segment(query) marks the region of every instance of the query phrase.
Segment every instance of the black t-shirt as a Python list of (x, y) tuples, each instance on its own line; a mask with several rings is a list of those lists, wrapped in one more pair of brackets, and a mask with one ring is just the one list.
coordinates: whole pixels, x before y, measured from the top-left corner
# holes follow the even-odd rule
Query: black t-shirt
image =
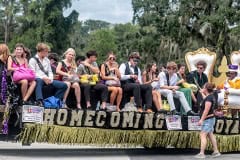
[(202, 116), (203, 113), (205, 108), (205, 103), (207, 102), (211, 102), (211, 107), (207, 115), (215, 114), (214, 113), (214, 106), (216, 102), (216, 99), (213, 94), (211, 94), (206, 97), (205, 98), (202, 102), (201, 106), (200, 115)]

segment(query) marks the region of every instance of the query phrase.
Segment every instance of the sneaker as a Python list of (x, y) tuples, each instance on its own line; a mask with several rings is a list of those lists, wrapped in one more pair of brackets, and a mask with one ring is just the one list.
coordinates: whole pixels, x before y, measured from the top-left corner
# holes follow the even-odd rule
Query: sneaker
[(35, 102), (35, 106), (36, 105), (40, 107), (44, 107), (42, 100), (37, 100), (37, 102)]
[(196, 155), (195, 154), (194, 158), (201, 159), (205, 159), (207, 157), (203, 154), (200, 153)]
[(171, 114), (176, 115), (180, 115), (181, 113), (175, 110), (173, 110), (172, 109)]
[(22, 105), (31, 105), (30, 102), (26, 101), (22, 101)]
[(198, 116), (199, 114), (194, 112), (191, 110), (187, 112), (187, 115), (190, 116)]
[(218, 157), (222, 155), (221, 154), (220, 152), (213, 152), (212, 155), (213, 159), (214, 157)]
[(67, 110), (68, 107), (65, 102), (63, 102), (61, 108), (66, 108)]

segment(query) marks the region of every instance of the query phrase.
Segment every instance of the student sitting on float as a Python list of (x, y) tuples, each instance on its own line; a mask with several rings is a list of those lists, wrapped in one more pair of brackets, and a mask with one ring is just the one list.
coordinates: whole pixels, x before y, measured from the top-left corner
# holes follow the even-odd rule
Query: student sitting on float
[(53, 80), (53, 73), (51, 67), (50, 61), (47, 57), (50, 48), (47, 44), (43, 43), (38, 43), (36, 47), (37, 51), (37, 54), (29, 60), (29, 67), (35, 71), (36, 75), (36, 87), (35, 92), (37, 103), (37, 105), (42, 106), (43, 106), (43, 94), (42, 89), (44, 85), (52, 85), (56, 90), (54, 96), (59, 99), (62, 100), (65, 92), (67, 88), (67, 86), (66, 84), (62, 82), (57, 80)]
[(58, 56), (60, 56), (56, 53), (49, 53), (48, 58), (50, 61), (52, 71), (54, 75), (54, 78), (59, 79), (58, 78), (57, 76), (57, 78), (55, 77), (56, 75), (56, 70), (58, 63)]
[(227, 75), (228, 77), (225, 82), (220, 85), (217, 87), (220, 91), (220, 93), (218, 93), (218, 104), (222, 106), (224, 105), (224, 95), (225, 93), (228, 94), (228, 104), (231, 106), (239, 106), (240, 104), (239, 96), (240, 94), (240, 77), (238, 77), (238, 65), (229, 65), (228, 67), (228, 71)]
[(183, 64), (179, 64), (177, 65), (178, 69), (177, 76), (178, 76), (178, 80), (177, 85), (181, 86), (180, 87), (179, 91), (183, 92), (190, 106), (194, 106), (192, 105), (192, 101), (193, 101), (195, 105), (197, 102), (197, 100), (193, 92), (194, 89), (196, 92), (197, 88), (196, 85), (187, 83), (186, 80), (185, 69), (185, 65)]
[(118, 68), (118, 65), (116, 61), (116, 57), (113, 52), (110, 52), (109, 51), (107, 60), (101, 66), (101, 77), (102, 79), (108, 87), (108, 91), (112, 92), (111, 93), (110, 98), (110, 104), (113, 106), (116, 99), (116, 110), (119, 111), (120, 111), (120, 105), (122, 98), (122, 89), (120, 83), (120, 76), (121, 78), (120, 72)]
[[(121, 64), (119, 68), (121, 75), (121, 83), (123, 90), (124, 94), (125, 92), (130, 94), (133, 95), (136, 106), (138, 108), (138, 112), (143, 112), (142, 100), (144, 100), (144, 101), (146, 105), (147, 112), (152, 112), (152, 86), (149, 84), (143, 84), (142, 81), (141, 71), (139, 67), (137, 66), (140, 60), (140, 57), (139, 52), (133, 52), (129, 55), (128, 62), (124, 63)], [(127, 99), (124, 96), (123, 101), (123, 105)]]
[(80, 62), (80, 64), (77, 69), (77, 72), (80, 77), (81, 88), (82, 87), (83, 87), (86, 104), (87, 109), (94, 109), (96, 108), (92, 108), (90, 101), (90, 96), (91, 88), (92, 88), (98, 92), (100, 92), (101, 98), (102, 103), (101, 104), (100, 109), (105, 110), (106, 110), (106, 102), (108, 98), (108, 89), (106, 85), (105, 84), (97, 83), (99, 78), (98, 76), (100, 72), (99, 69), (97, 62), (96, 63), (97, 57), (97, 52), (95, 51), (89, 51), (86, 53), (86, 57), (88, 57), (83, 61)]
[(0, 104), (3, 105), (1, 104), (6, 104), (7, 100), (7, 61), (10, 54), (10, 52), (8, 46), (5, 44), (0, 44), (0, 78), (1, 76), (0, 81), (0, 90), (1, 88), (0, 95), (1, 95), (0, 98)]
[[(8, 61), (8, 71), (10, 71), (14, 72), (22, 67), (24, 68), (28, 68), (28, 61), (24, 56), (25, 53), (24, 48), (25, 48), (23, 44), (19, 43), (15, 45), (15, 49), (14, 54), (13, 56), (9, 56)], [(25, 105), (30, 103), (28, 102), (27, 102), (29, 98), (32, 94), (34, 90), (36, 85), (35, 76), (30, 80), (26, 79), (26, 76), (24, 79), (20, 79), (17, 81), (14, 82), (21, 85), (21, 86), (22, 104)]]
[(160, 89), (158, 91), (165, 97), (167, 97), (168, 102), (170, 106), (172, 114), (180, 114), (176, 109), (174, 102), (173, 97), (178, 98), (187, 115), (197, 115), (197, 113), (193, 112), (190, 107), (187, 101), (185, 96), (184, 96), (183, 92), (179, 91), (179, 86), (177, 85), (178, 79), (178, 77), (176, 73), (177, 66), (175, 62), (168, 62), (167, 65), (167, 72), (161, 72), (159, 75), (160, 80), (159, 81), (160, 85)]
[(79, 78), (77, 74), (77, 67), (75, 61), (75, 50), (71, 48), (69, 48), (64, 54), (65, 59), (58, 63), (56, 70), (56, 73), (61, 76), (60, 77), (59, 81), (60, 80), (67, 84), (67, 88), (68, 87), (64, 95), (63, 100), (64, 105), (63, 107), (67, 108), (67, 106), (65, 103), (68, 96), (71, 88), (73, 88), (75, 93), (75, 95), (77, 102), (77, 108), (80, 109), (81, 109), (81, 105), (80, 101), (81, 97), (80, 92), (81, 92), (79, 84)]
[(152, 94), (153, 102), (157, 110), (158, 111), (162, 110), (162, 101), (160, 92), (157, 91), (157, 88), (159, 88), (159, 85), (158, 80), (159, 82), (157, 67), (156, 63), (149, 63), (148, 65), (147, 63), (146, 69), (142, 74), (143, 83), (146, 84), (151, 84), (152, 88)]
[(189, 84), (194, 84), (196, 85), (198, 89), (195, 93), (195, 97), (197, 98), (197, 103), (194, 107), (193, 110), (197, 112), (199, 112), (200, 106), (201, 101), (202, 103), (203, 98), (201, 92), (201, 90), (205, 84), (206, 83), (208, 82), (208, 78), (206, 74), (204, 72), (206, 68), (207, 65), (205, 61), (200, 61), (196, 63), (196, 66), (197, 70), (193, 71), (188, 74), (186, 79)]

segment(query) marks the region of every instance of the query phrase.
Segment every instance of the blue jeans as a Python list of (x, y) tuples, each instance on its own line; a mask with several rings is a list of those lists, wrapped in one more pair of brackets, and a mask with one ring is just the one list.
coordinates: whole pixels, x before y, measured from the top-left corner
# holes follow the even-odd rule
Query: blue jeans
[[(53, 80), (53, 82), (49, 85), (52, 85), (56, 90), (55, 94), (54, 96), (62, 100), (62, 99), (67, 88), (67, 85), (63, 82), (57, 80)], [(43, 96), (42, 91), (43, 86), (46, 85), (44, 81), (42, 79), (38, 78), (36, 78), (36, 86), (35, 90), (36, 100), (43, 100)]]
[(213, 118), (211, 118), (204, 120), (201, 128), (201, 131), (208, 133), (210, 133), (214, 131), (215, 120), (214, 116)]

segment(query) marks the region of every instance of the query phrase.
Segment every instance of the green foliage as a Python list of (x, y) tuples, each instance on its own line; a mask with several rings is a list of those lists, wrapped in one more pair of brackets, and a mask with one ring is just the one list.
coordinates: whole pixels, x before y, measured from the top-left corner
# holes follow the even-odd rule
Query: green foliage
[(107, 29), (101, 29), (90, 33), (86, 48), (85, 49), (86, 52), (90, 50), (96, 50), (98, 54), (98, 60), (101, 64), (106, 58), (106, 56), (109, 51), (111, 51), (116, 52), (117, 50), (116, 40), (115, 40), (116, 38), (114, 34), (113, 30)]
[(139, 28), (139, 26), (137, 25), (133, 25), (130, 23), (126, 23), (128, 24), (119, 24), (114, 26), (114, 30), (116, 37), (116, 43), (118, 48), (117, 49), (117, 54), (116, 52), (119, 62), (121, 62), (126, 61), (128, 58), (128, 56), (131, 51), (135, 51), (138, 47), (139, 49), (139, 42), (138, 38), (140, 37)]
[(237, 0), (205, 0), (201, 1), (195, 0), (144, 0), (146, 1), (138, 0), (132, 0), (134, 15), (134, 22), (139, 24), (141, 36), (140, 39), (141, 45), (138, 49), (153, 59), (157, 59), (159, 64), (170, 60), (184, 61), (184, 56), (187, 51), (195, 50), (201, 47), (207, 47), (218, 53), (218, 64), (225, 54), (228, 58), (231, 51), (238, 49), (238, 42), (240, 35), (239, 31), (240, 13), (240, 2)]
[(110, 23), (104, 21), (98, 20), (94, 20), (88, 19), (90, 20), (86, 20), (83, 25), (83, 29), (86, 33), (90, 33), (91, 32), (99, 29), (108, 28), (110, 27)]
[[(13, 12), (13, 17), (17, 26), (14, 26), (13, 23), (9, 23), (9, 28), (13, 28), (9, 34), (9, 35), (13, 34), (14, 37), (9, 36), (6, 40), (6, 44), (7, 42), (11, 48), (17, 43), (19, 42), (23, 43), (34, 51), (35, 51), (35, 47), (38, 42), (47, 42), (51, 46), (53, 51), (58, 53), (62, 53), (68, 46), (69, 48), (70, 42), (68, 36), (69, 31), (74, 24), (78, 21), (78, 12), (74, 11), (67, 17), (63, 17), (63, 9), (71, 6), (71, 0), (41, 0), (31, 1), (22, 0), (20, 1), (14, 1), (13, 4), (17, 5), (18, 12)], [(8, 16), (8, 14), (6, 13), (3, 15)], [(9, 32), (4, 31), (5, 34)]]
[(0, 0), (0, 42), (2, 42), (6, 43), (14, 36), (13, 34), (15, 27), (16, 29), (17, 24), (16, 20), (20, 11), (19, 2), (20, 1), (14, 0)]
[(67, 17), (63, 17), (63, 10), (71, 6), (71, 0), (37, 0), (33, 1), (29, 0), (0, 0), (0, 42), (6, 42), (12, 48), (18, 42), (24, 43), (28, 47), (35, 53), (35, 47), (38, 42), (46, 42), (52, 47), (52, 51), (62, 54), (67, 48), (71, 47), (75, 49), (78, 54), (85, 55), (86, 51), (91, 50), (96, 50), (99, 54), (99, 63), (104, 60), (107, 52), (111, 50), (115, 52), (119, 62), (126, 61), (128, 56), (131, 51), (139, 51), (142, 58), (142, 64), (155, 60), (158, 64), (165, 63), (170, 60), (174, 60), (178, 62), (183, 62), (185, 53), (202, 47), (206, 47), (218, 54), (218, 64), (224, 54), (229, 58), (231, 51), (239, 49), (240, 31), (239, 25), (240, 21), (240, 0), (172, 0), (132, 0), (132, 4), (134, 13), (133, 18), (133, 24), (130, 23), (113, 25), (107, 22), (99, 20), (88, 20), (84, 22), (77, 21), (80, 13), (74, 11)]

